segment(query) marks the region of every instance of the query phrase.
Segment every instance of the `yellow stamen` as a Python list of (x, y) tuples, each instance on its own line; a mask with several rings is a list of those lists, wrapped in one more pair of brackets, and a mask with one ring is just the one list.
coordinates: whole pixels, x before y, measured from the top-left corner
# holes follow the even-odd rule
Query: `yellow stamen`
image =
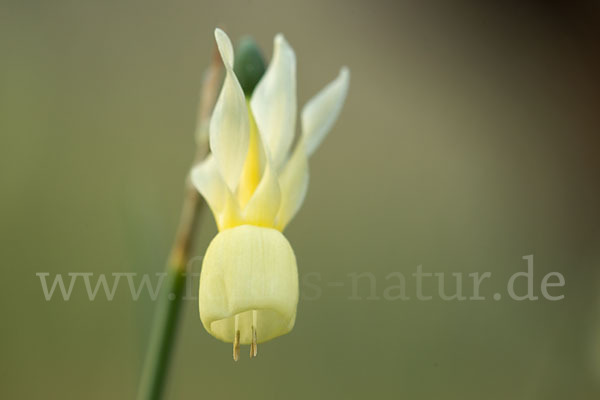
[(251, 330), (252, 335), (252, 339), (250, 351), (250, 358), (256, 357), (257, 355), (257, 311), (253, 309), (252, 313), (253, 321)]
[(239, 319), (239, 314), (235, 316), (235, 336), (233, 344), (233, 360), (237, 362), (239, 358), (240, 344), (240, 340)]

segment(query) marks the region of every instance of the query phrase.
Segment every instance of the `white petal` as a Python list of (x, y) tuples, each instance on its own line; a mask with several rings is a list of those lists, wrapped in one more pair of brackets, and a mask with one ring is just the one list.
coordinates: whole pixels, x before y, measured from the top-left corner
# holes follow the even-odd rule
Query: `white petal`
[(233, 193), (238, 184), (248, 148), (249, 134), (249, 120), (245, 98), (241, 87), (233, 71), (233, 63), (234, 59), (232, 45), (226, 34), (221, 29), (215, 29), (215, 36), (220, 53), (226, 68), (226, 75), (220, 95), (214, 108), (210, 123), (210, 147), (217, 160), (217, 164), (226, 183)]
[(301, 118), (303, 135), (305, 139), (306, 150), (308, 156), (313, 154), (333, 125), (339, 115), (345, 100), (347, 93), (349, 84), (350, 74), (347, 67), (343, 67), (335, 80), (331, 82), (309, 101), (303, 108)]
[(297, 109), (296, 90), (296, 61), (294, 52), (282, 35), (278, 34), (275, 38), (273, 58), (265, 74), (257, 86), (251, 100), (251, 106), (258, 128), (266, 147), (269, 151), (275, 168), (278, 170), (283, 162), (287, 158), (288, 152), (294, 136)]
[(265, 169), (261, 180), (254, 193), (248, 202), (243, 213), (243, 218), (246, 223), (254, 225), (271, 227), (274, 226), (277, 214), (280, 207), (281, 195), (279, 184), (278, 174), (274, 169), (272, 163), (267, 159)]
[(214, 33), (218, 48), (223, 62), (226, 68), (233, 68), (234, 60), (234, 53), (232, 45), (230, 40), (227, 34), (222, 30), (220, 28), (216, 28)]
[(198, 191), (205, 199), (216, 218), (223, 211), (228, 193), (228, 190), (221, 176), (217, 166), (216, 160), (211, 153), (205, 160), (193, 167), (190, 173), (191, 182)]
[(283, 230), (299, 210), (304, 200), (307, 191), (309, 179), (308, 160), (305, 148), (304, 141), (301, 139), (297, 144), (293, 153), (283, 170), (279, 180), (281, 191), (281, 202), (279, 211), (277, 217), (277, 228)]
[(193, 185), (204, 198), (209, 206), (213, 214), (219, 230), (223, 230), (241, 224), (241, 218), (239, 205), (224, 181), (218, 167), (216, 158), (210, 153), (205, 160), (193, 167), (190, 173), (190, 179)]

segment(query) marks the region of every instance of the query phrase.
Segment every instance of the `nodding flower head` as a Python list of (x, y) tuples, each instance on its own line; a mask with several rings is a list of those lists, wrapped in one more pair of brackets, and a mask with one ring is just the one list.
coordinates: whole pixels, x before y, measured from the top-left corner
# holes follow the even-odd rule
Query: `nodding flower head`
[(209, 132), (211, 154), (191, 170), (191, 180), (208, 204), (215, 218), (219, 232), (209, 245), (202, 265), (199, 299), (200, 318), (207, 331), (218, 339), (234, 343), (234, 360), (238, 358), (240, 344), (251, 344), (250, 357), (257, 355), (257, 344), (287, 333), (294, 327), (298, 298), (298, 281), (296, 261), (292, 248), (281, 232), (300, 209), (308, 187), (308, 160), (332, 127), (340, 112), (346, 97), (349, 83), (349, 70), (344, 66), (336, 78), (327, 85), (304, 106), (300, 115), (301, 133), (292, 149), (297, 114), (296, 93), (296, 61), (294, 52), (281, 33), (275, 36), (272, 60), (250, 97), (246, 98), (234, 71), (234, 51), (230, 40), (223, 30), (215, 29), (215, 37), (226, 71), (225, 79), (211, 117)]

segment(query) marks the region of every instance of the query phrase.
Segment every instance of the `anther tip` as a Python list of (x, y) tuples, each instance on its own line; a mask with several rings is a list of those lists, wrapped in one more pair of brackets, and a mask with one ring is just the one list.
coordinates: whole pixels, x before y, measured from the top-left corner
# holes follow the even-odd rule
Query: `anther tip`
[(237, 362), (239, 358), (240, 346), (240, 331), (238, 330), (237, 329), (233, 345), (233, 360)]
[(256, 327), (252, 327), (252, 341), (250, 349), (250, 358), (256, 357), (257, 355), (257, 332), (255, 328)]

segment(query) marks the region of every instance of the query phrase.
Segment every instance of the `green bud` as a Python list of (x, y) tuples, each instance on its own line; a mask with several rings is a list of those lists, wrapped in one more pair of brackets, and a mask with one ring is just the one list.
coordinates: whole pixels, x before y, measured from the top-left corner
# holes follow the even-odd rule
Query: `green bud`
[(234, 71), (246, 96), (250, 97), (256, 86), (264, 74), (266, 69), (266, 67), (264, 59), (260, 49), (255, 41), (251, 37), (247, 36), (241, 39), (236, 49), (234, 65)]

